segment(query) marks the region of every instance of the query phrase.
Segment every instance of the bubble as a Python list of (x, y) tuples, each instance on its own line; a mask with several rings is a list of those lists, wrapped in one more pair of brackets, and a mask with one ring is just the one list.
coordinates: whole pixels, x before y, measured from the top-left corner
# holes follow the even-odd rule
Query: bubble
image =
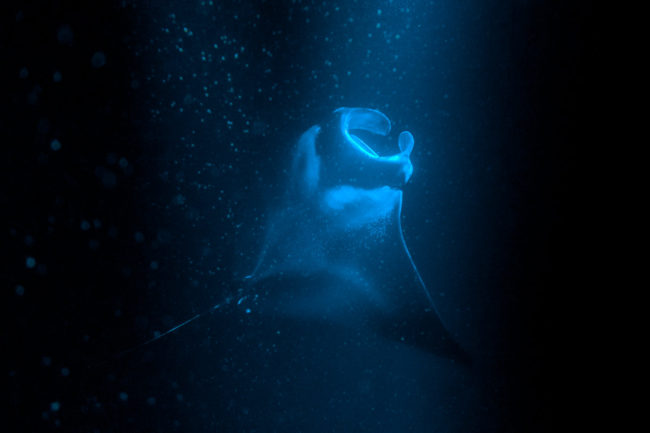
[(107, 154), (106, 159), (107, 164), (112, 165), (114, 165), (117, 161), (117, 156), (116, 154), (111, 152)]
[(72, 45), (72, 44), (74, 40), (74, 35), (72, 29), (67, 25), (62, 25), (58, 30), (57, 35), (57, 39), (61, 44), (66, 45)]
[(98, 51), (93, 54), (93, 55), (91, 59), (91, 63), (94, 68), (99, 68), (103, 67), (106, 63), (106, 56), (102, 51)]
[(95, 170), (95, 174), (105, 188), (110, 189), (114, 188), (117, 184), (117, 177), (115, 173), (108, 169), (99, 165)]

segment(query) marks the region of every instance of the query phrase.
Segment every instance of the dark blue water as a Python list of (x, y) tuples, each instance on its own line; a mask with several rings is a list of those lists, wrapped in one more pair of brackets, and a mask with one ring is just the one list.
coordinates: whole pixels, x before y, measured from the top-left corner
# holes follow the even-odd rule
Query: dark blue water
[[(459, 432), (542, 431), (558, 424), (551, 403), (556, 392), (549, 346), (553, 329), (548, 297), (559, 292), (567, 203), (561, 193), (571, 167), (572, 117), (576, 110), (581, 22), (587, 9), (526, 1), (493, 2), (465, 1), (163, 1), (107, 2), (107, 6), (15, 5), (7, 30), (12, 109), (3, 122), (9, 141), (21, 144), (7, 154), (8, 189), (1, 199), (12, 210), (7, 239), (12, 258), (7, 277), (16, 332), (10, 339), (10, 394), (17, 423), (36, 431), (321, 432)], [(357, 139), (345, 139), (339, 107), (367, 107), (390, 118), (390, 132), (373, 116), (357, 121)], [(320, 133), (300, 137), (316, 124)]]

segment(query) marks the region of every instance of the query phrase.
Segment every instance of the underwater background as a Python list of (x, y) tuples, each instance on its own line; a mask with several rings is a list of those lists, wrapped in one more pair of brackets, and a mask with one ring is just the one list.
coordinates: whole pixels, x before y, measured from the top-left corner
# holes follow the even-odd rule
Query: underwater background
[[(576, 182), (586, 114), (595, 97), (589, 65), (597, 46), (590, 2), (357, 0), (343, 1), (246, 1), (188, 0), (76, 2), (64, 1), (9, 2), (1, 27), (3, 113), (0, 119), (2, 138), (2, 277), (6, 322), (2, 340), (8, 396), (5, 419), (10, 431), (141, 432), (506, 432), (562, 430), (568, 376), (565, 298), (574, 296)], [(264, 245), (269, 210), (278, 207), (298, 137), (311, 126), (327, 122), (338, 107), (369, 107), (385, 113), (392, 123), (391, 144), (404, 129), (414, 134), (413, 176), (404, 188), (401, 222), (406, 243), (450, 336), (467, 355), (467, 362), (383, 339), (351, 326), (340, 328), (298, 320), (280, 324), (257, 316), (250, 301), (259, 290), (243, 283)], [(279, 281), (264, 290), (291, 290), (290, 283)], [(155, 341), (151, 340), (191, 318), (196, 319)]]

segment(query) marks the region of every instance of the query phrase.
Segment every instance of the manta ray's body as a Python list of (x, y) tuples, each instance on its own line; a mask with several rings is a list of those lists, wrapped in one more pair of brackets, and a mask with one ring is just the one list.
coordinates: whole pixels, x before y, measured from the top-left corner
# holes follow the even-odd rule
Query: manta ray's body
[(322, 125), (313, 126), (300, 137), (295, 150), (283, 205), (272, 213), (263, 248), (254, 270), (246, 279), (256, 287), (270, 287), (255, 311), (287, 318), (314, 319), (343, 326), (368, 329), (381, 336), (459, 360), (464, 358), (463, 353), (453, 341), (441, 321), (429, 293), (416, 268), (405, 242), (401, 228), (402, 188), (414, 173), (410, 157), (415, 142), (410, 132), (401, 132), (398, 141), (399, 152), (385, 155), (379, 153), (362, 138), (362, 134), (385, 136), (390, 132), (390, 120), (378, 110), (359, 108), (340, 108), (334, 112), (334, 119)]

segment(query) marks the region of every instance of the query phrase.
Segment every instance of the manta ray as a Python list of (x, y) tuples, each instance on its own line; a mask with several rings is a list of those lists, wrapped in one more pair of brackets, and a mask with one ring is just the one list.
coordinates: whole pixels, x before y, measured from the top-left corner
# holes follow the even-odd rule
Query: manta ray
[(262, 248), (253, 270), (244, 278), (252, 293), (256, 293), (253, 310), (259, 314), (305, 321), (314, 320), (354, 329), (365, 329), (387, 339), (460, 361), (469, 361), (465, 353), (452, 338), (441, 320), (429, 291), (416, 267), (403, 235), (401, 223), (403, 189), (414, 173), (410, 157), (414, 147), (414, 136), (408, 131), (401, 132), (394, 148), (380, 145), (391, 129), (391, 122), (386, 115), (376, 109), (343, 107), (335, 110), (326, 122), (311, 127), (300, 136), (293, 150), (281, 204), (270, 212)]
[[(224, 318), (243, 311), (254, 320), (244, 321), (240, 319), (228, 322), (235, 333), (255, 332), (250, 326), (269, 328), (282, 325), (288, 333), (297, 332), (296, 338), (305, 338), (299, 333), (309, 328), (317, 334), (371, 336), (403, 344), (466, 364), (470, 362), (468, 355), (453, 339), (441, 320), (429, 291), (416, 267), (403, 235), (401, 224), (403, 189), (414, 173), (410, 158), (414, 145), (414, 137), (408, 130), (400, 133), (395, 151), (381, 146), (377, 139), (388, 135), (391, 128), (390, 118), (376, 109), (343, 107), (334, 111), (328, 121), (310, 128), (300, 136), (294, 148), (281, 203), (270, 211), (262, 248), (253, 270), (243, 278), (245, 287), (238, 286), (236, 294), (136, 347), (149, 344), (208, 314), (221, 310)], [(131, 352), (133, 348), (123, 351), (119, 355)]]

